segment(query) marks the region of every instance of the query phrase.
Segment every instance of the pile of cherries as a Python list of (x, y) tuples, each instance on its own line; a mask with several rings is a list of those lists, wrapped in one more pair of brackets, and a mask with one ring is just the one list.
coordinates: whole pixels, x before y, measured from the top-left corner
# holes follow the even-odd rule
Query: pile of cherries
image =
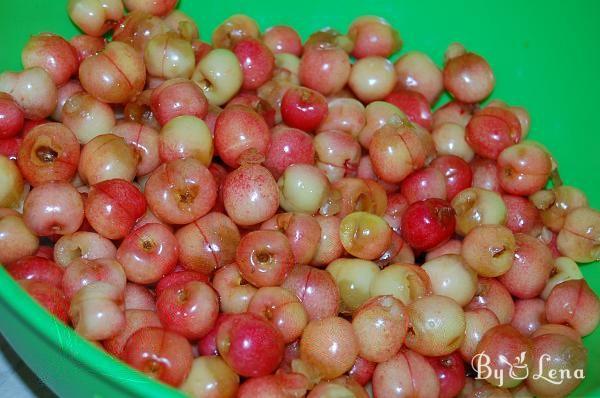
[[(375, 397), (556, 397), (568, 395), (582, 379), (562, 377), (560, 385), (548, 380), (561, 369), (585, 369), (587, 353), (580, 338), (594, 331), (600, 319), (600, 301), (582, 277), (578, 264), (600, 260), (600, 213), (590, 208), (584, 192), (561, 183), (554, 159), (542, 145), (525, 139), (531, 122), (526, 110), (497, 100), (481, 105), (495, 87), (494, 74), (485, 59), (455, 43), (447, 49), (442, 70), (424, 52), (406, 52), (393, 64), (388, 58), (403, 46), (399, 34), (384, 19), (369, 16), (355, 19), (345, 35), (330, 28), (315, 32), (303, 43), (294, 28), (278, 25), (261, 33), (254, 19), (234, 14), (215, 29), (211, 44), (200, 40), (196, 23), (175, 7), (178, 0), (69, 0), (68, 14), (84, 34), (66, 40), (50, 32), (31, 37), (22, 52), (23, 71), (0, 74), (0, 261), (24, 289), (64, 323), (131, 366), (194, 397), (367, 397), (370, 389)], [(478, 353), (486, 353), (493, 373), (478, 379), (470, 361)], [(445, 89), (453, 99), (433, 112), (432, 107)], [(514, 357), (531, 375), (509, 373)]]

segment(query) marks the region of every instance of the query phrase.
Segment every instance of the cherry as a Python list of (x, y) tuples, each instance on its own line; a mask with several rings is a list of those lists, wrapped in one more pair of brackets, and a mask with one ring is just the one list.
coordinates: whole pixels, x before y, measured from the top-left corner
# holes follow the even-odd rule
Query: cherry
[(281, 104), (281, 112), (283, 120), (287, 125), (309, 132), (315, 130), (327, 116), (328, 110), (327, 102), (324, 96), (318, 92), (305, 87), (289, 88), (283, 97)]
[(402, 237), (413, 248), (419, 250), (429, 250), (449, 240), (454, 232), (455, 224), (455, 212), (447, 201), (433, 198), (413, 203), (407, 208), (402, 217)]
[(269, 375), (277, 368), (283, 357), (284, 345), (282, 335), (268, 321), (256, 315), (249, 313), (232, 315), (223, 321), (217, 330), (217, 346), (220, 355), (237, 374), (247, 377), (257, 377)]
[(123, 349), (122, 356), (123, 360), (128, 364), (149, 376), (171, 385), (178, 386), (184, 381), (190, 371), (193, 359), (192, 349), (190, 344), (185, 338), (178, 334), (158, 327), (143, 327), (131, 335)]

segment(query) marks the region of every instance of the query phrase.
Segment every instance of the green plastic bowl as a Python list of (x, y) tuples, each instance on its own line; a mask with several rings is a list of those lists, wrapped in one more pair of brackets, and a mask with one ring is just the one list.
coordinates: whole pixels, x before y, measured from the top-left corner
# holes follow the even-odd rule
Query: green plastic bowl
[[(254, 17), (263, 29), (276, 24), (289, 24), (298, 29), (305, 38), (313, 31), (328, 25), (344, 32), (355, 17), (366, 14), (382, 15), (399, 30), (405, 42), (402, 52), (414, 49), (424, 50), (440, 65), (448, 43), (457, 41), (486, 58), (494, 69), (497, 85), (492, 97), (525, 106), (532, 115), (531, 138), (539, 140), (551, 150), (559, 162), (561, 175), (566, 184), (577, 186), (586, 192), (593, 207), (600, 208), (600, 162), (597, 120), (600, 64), (600, 2), (593, 0), (565, 3), (557, 0), (524, 2), (519, 0), (484, 2), (480, 0), (452, 1), (439, 0), (404, 2), (393, 0), (303, 0), (297, 2), (230, 0), (200, 2), (192, 0), (182, 0), (181, 9), (191, 15), (199, 26), (204, 39), (210, 40), (212, 29), (230, 14), (244, 13)], [(46, 313), (0, 268), (0, 330), (17, 352), (41, 379), (61, 397), (181, 397), (177, 391), (147, 378), (105, 354)], [(21, 70), (20, 52), (30, 35), (46, 31), (56, 32), (68, 38), (77, 33), (65, 12), (65, 1), (45, 0), (10, 1), (0, 0), (0, 35), (4, 52), (0, 62), (0, 70)], [(595, 361), (600, 355), (600, 330), (584, 339), (590, 358), (586, 379), (572, 396), (581, 397), (600, 396), (600, 363)], [(600, 292), (600, 277), (595, 264), (581, 266), (587, 279), (595, 292)]]

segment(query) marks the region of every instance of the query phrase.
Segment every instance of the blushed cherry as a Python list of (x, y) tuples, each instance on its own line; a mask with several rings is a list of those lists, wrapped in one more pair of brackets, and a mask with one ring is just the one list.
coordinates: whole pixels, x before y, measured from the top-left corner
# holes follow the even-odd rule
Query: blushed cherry
[(258, 287), (273, 286), (277, 286), (281, 284), (293, 266), (295, 262), (292, 250), (289, 242), (287, 238), (283, 233), (276, 231), (259, 230), (248, 233), (242, 237), (236, 252), (236, 262), (244, 279)]
[(145, 285), (157, 282), (165, 275), (169, 274), (173, 270), (177, 263), (179, 248), (176, 238), (168, 228), (160, 224), (149, 223), (140, 228), (133, 231), (127, 235), (117, 250), (116, 257), (118, 261), (122, 264), (129, 281)]
[(443, 79), (442, 72), (426, 53), (418, 51), (409, 51), (401, 56), (394, 64), (398, 80), (397, 87), (418, 92), (425, 96), (430, 104), (434, 104), (443, 90)]
[(71, 184), (64, 182), (49, 182), (40, 185), (31, 190), (25, 201), (24, 206), (23, 220), (29, 229), (38, 236), (49, 236), (55, 234), (64, 235), (73, 233), (77, 231), (83, 222), (84, 210), (83, 200), (80, 194)]
[(188, 341), (182, 335), (157, 327), (144, 327), (135, 332), (128, 340), (123, 350), (121, 357), (129, 365), (141, 371), (150, 377), (174, 386), (179, 386), (185, 379), (190, 371), (193, 359), (192, 349)]
[(113, 41), (106, 45), (103, 51), (87, 58), (81, 63), (79, 70), (79, 78), (82, 85), (87, 92), (103, 102), (110, 103), (125, 103), (133, 99), (143, 91), (146, 78), (146, 70), (142, 56), (131, 46), (121, 42)]
[(219, 293), (221, 311), (224, 313), (243, 313), (247, 311), (249, 303), (253, 296), (258, 289), (243, 279), (237, 264), (233, 263), (220, 268), (215, 272), (212, 283), (213, 287)]
[(66, 298), (72, 300), (77, 292), (86, 286), (99, 282), (107, 283), (113, 286), (122, 293), (126, 285), (126, 275), (120, 263), (113, 259), (104, 258), (102, 259), (89, 260), (81, 258), (77, 258), (70, 263), (65, 269), (62, 280), (61, 286)]
[(122, 239), (130, 232), (137, 220), (145, 214), (146, 210), (146, 202), (142, 193), (132, 184), (124, 180), (114, 179), (112, 180), (106, 180), (91, 186), (85, 202), (85, 208), (86, 218), (95, 231), (99, 233), (106, 238), (111, 239)]
[(146, 327), (161, 328), (160, 320), (154, 311), (147, 310), (131, 309), (125, 309), (125, 327), (115, 336), (102, 342), (102, 344), (106, 351), (118, 358), (122, 355), (129, 338), (139, 330)]
[(51, 181), (68, 181), (75, 175), (80, 157), (80, 146), (71, 130), (59, 123), (48, 123), (33, 128), (26, 136), (20, 148), (17, 161), (21, 172), (27, 181), (34, 186)]
[(122, 330), (125, 325), (125, 317), (123, 309), (123, 290), (111, 284), (104, 282), (95, 282), (81, 288), (72, 299), (69, 310), (69, 316), (76, 332), (85, 338), (94, 341), (104, 340), (115, 336)]
[(238, 390), (239, 382), (239, 377), (227, 364), (221, 357), (215, 356), (202, 356), (194, 359), (189, 375), (186, 380), (180, 385), (180, 389), (187, 394), (194, 396), (202, 396), (208, 398), (234, 398)]
[(311, 321), (304, 330), (300, 344), (300, 355), (302, 360), (315, 369), (318, 374), (324, 378), (329, 379), (335, 378), (340, 376), (351, 368), (358, 354), (358, 343), (353, 329), (351, 323), (339, 317), (331, 317), (323, 319)]
[[(224, 206), (229, 216), (237, 225), (244, 226), (251, 226), (266, 221), (276, 213), (279, 206), (279, 189), (272, 175), (266, 168), (256, 164), (248, 164), (240, 167), (227, 175), (223, 183), (222, 188)], [(252, 184), (248, 183), (252, 180)]]
[(279, 25), (268, 28), (262, 36), (261, 39), (263, 42), (275, 55), (280, 54), (292, 54), (296, 56), (300, 56), (302, 52), (302, 46), (301, 39), (297, 31), (292, 27), (283, 25)]
[(257, 22), (249, 16), (242, 14), (235, 14), (226, 19), (213, 31), (212, 38), (213, 45), (218, 48), (231, 48), (240, 40), (247, 37), (254, 38), (258, 38), (260, 34), (259, 28)]
[(171, 224), (187, 224), (207, 214), (215, 203), (217, 195), (217, 188), (214, 178), (208, 169), (198, 159), (188, 158), (175, 160), (163, 164), (152, 173), (146, 184), (145, 195), (149, 207), (156, 216), (164, 222)]
[(296, 265), (290, 272), (282, 284), (282, 286), (294, 293), (302, 303), (308, 315), (310, 320), (323, 319), (337, 314), (340, 306), (340, 293), (336, 282), (329, 272), (305, 265)]
[(240, 233), (234, 222), (224, 214), (216, 212), (211, 212), (199, 219), (181, 228), (176, 232), (175, 236), (179, 245), (179, 260), (183, 265), (187, 269), (203, 273), (209, 275), (215, 270), (225, 265), (232, 263), (235, 259), (235, 251), (240, 241)]
[(138, 177), (147, 175), (156, 169), (160, 165), (159, 150), (159, 132), (152, 127), (140, 123), (124, 121), (119, 123), (113, 128), (112, 133), (117, 136), (121, 137), (131, 146), (136, 150), (138, 159), (137, 170), (136, 174)]
[(247, 377), (256, 377), (265, 376), (273, 372), (282, 360), (284, 347), (283, 339), (279, 331), (266, 320), (254, 314), (246, 313), (229, 316), (219, 327), (217, 334), (217, 347), (221, 356), (237, 374)]
[(193, 340), (199, 339), (209, 333), (213, 326), (217, 318), (219, 311), (219, 306), (218, 297), (214, 290), (206, 283), (198, 281), (191, 281), (179, 286), (175, 285), (165, 289), (157, 299), (157, 313), (162, 323), (166, 329), (180, 334), (188, 339)]
[(366, 108), (361, 102), (353, 98), (333, 98), (328, 101), (328, 111), (324, 119), (318, 128), (316, 132), (323, 132), (333, 130), (347, 133), (355, 137), (357, 137), (367, 122)]
[(44, 282), (57, 287), (61, 289), (64, 270), (50, 259), (36, 256), (25, 256), (14, 262), (5, 265), (5, 270), (16, 280), (27, 280)]
[(311, 165), (315, 163), (315, 150), (312, 136), (301, 130), (281, 125), (279, 125), (271, 130), (271, 137), (269, 147), (265, 155), (265, 160), (263, 164), (273, 175), (277, 180), (281, 176), (288, 167), (293, 164), (307, 164)]
[(0, 262), (4, 264), (9, 264), (25, 256), (34, 255), (38, 249), (39, 245), (39, 240), (36, 234), (28, 227), (20, 214), (14, 210), (4, 209), (0, 209)]
[(351, 54), (356, 58), (359, 59), (369, 56), (375, 56), (388, 57), (397, 51), (402, 47), (402, 40), (399, 34), (385, 19), (374, 16), (362, 16), (354, 20), (349, 27), (348, 36), (354, 43), (354, 47)]
[(70, 18), (83, 32), (91, 36), (98, 37), (103, 35), (112, 28), (112, 27), (123, 15), (124, 11), (123, 2), (116, 0), (70, 0), (67, 6), (67, 10)]
[(490, 278), (480, 277), (478, 280), (478, 286), (476, 294), (469, 304), (465, 306), (465, 310), (475, 310), (479, 308), (485, 308), (491, 310), (496, 316), (500, 324), (505, 324), (510, 323), (514, 315), (515, 310), (514, 306), (514, 302), (511, 295), (503, 285), (494, 278)]
[(137, 151), (122, 138), (112, 134), (104, 134), (96, 137), (83, 146), (78, 169), (81, 179), (91, 185), (107, 180), (114, 179), (121, 179), (132, 182), (136, 175), (139, 159), (137, 155)]
[(4, 92), (10, 95), (23, 111), (25, 118), (35, 121), (43, 119), (51, 115), (56, 107), (58, 99), (58, 95), (56, 86), (50, 75), (43, 69), (39, 67), (31, 67), (19, 73), (7, 72), (0, 74), (0, 91)]
[(320, 241), (321, 233), (321, 229), (319, 223), (312, 217), (308, 215), (299, 213), (279, 213), (272, 218), (266, 221), (261, 225), (260, 229), (265, 230), (273, 230), (282, 232), (286, 235), (291, 246), (296, 263), (301, 264), (309, 264), (315, 255)]

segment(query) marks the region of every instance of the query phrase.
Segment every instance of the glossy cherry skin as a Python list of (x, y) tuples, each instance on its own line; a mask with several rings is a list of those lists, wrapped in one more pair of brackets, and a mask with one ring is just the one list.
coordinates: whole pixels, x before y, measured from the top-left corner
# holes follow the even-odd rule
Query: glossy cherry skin
[(287, 26), (282, 25), (278, 26), (274, 26), (267, 29), (264, 33), (261, 38), (264, 44), (275, 54), (285, 53), (300, 56), (302, 52), (302, 43), (299, 35), (294, 28)]
[(460, 192), (465, 189), (470, 187), (472, 183), (473, 175), (472, 171), (468, 163), (458, 156), (450, 155), (441, 155), (432, 161), (431, 166), (439, 170), (445, 176), (447, 199), (450, 201)]
[(217, 344), (217, 333), (220, 326), (226, 320), (232, 315), (228, 313), (220, 313), (213, 327), (208, 334), (207, 334), (199, 340), (197, 345), (198, 351), (201, 356), (218, 356), (219, 354)]
[(179, 386), (185, 379), (190, 371), (193, 359), (192, 348), (188, 341), (179, 334), (156, 327), (144, 327), (135, 332), (128, 340), (123, 350), (121, 357), (126, 363), (151, 377), (173, 386)]
[(423, 356), (411, 350), (404, 348), (398, 354), (388, 361), (378, 364), (373, 375), (372, 383), (373, 389), (373, 396), (376, 398), (425, 397), (438, 397), (440, 393), (440, 384), (435, 370)]
[(57, 86), (61, 86), (69, 80), (72, 75), (76, 73), (79, 66), (79, 62), (76, 51), (71, 44), (61, 37), (57, 35), (49, 33), (42, 33), (31, 37), (23, 49), (21, 57), (24, 68), (36, 67), (41, 67), (49, 73)]
[(10, 264), (5, 265), (6, 271), (16, 280), (27, 280), (44, 282), (54, 286), (61, 287), (64, 270), (51, 260), (42, 257), (34, 256), (26, 256)]
[(298, 373), (275, 373), (277, 374), (248, 379), (242, 384), (238, 392), (237, 398), (252, 398), (258, 396), (272, 398), (297, 397), (305, 396), (310, 385), (308, 379), (305, 375)]
[(279, 189), (277, 184), (271, 173), (264, 167), (252, 164), (243, 166), (228, 174), (223, 183), (222, 188), (223, 200), (225, 209), (230, 218), (238, 225), (243, 226), (251, 226), (265, 221), (272, 217), (277, 211), (279, 206)]
[(300, 343), (300, 354), (301, 360), (305, 362), (316, 371), (319, 376), (328, 379), (332, 379), (340, 376), (344, 373), (351, 369), (358, 355), (358, 343), (353, 329), (351, 323), (342, 318), (336, 316), (317, 320), (311, 321), (304, 330)]
[(157, 300), (157, 313), (162, 323), (167, 329), (178, 333), (190, 340), (196, 340), (208, 334), (212, 328), (218, 316), (219, 308), (218, 297), (214, 290), (206, 283), (198, 281), (190, 281), (184, 284), (172, 286), (164, 290)]
[(242, 154), (246, 151), (252, 149), (263, 155), (266, 153), (269, 143), (270, 135), (268, 126), (263, 118), (251, 108), (241, 105), (234, 105), (226, 107), (218, 116), (215, 125), (214, 142), (216, 154), (230, 167), (239, 167)]
[(148, 284), (157, 282), (165, 275), (169, 274), (176, 267), (179, 250), (179, 246), (175, 237), (167, 227), (161, 224), (151, 223), (143, 226), (133, 231), (124, 239), (116, 253), (116, 257), (123, 266), (126, 274), (129, 281), (141, 284)]
[(16, 137), (6, 139), (0, 139), (0, 155), (4, 156), (12, 160), (16, 160), (18, 156), (19, 151), (24, 139)]
[[(489, 361), (488, 366), (496, 372), (489, 372), (485, 378), (492, 385), (501, 387), (510, 388), (517, 386), (525, 379), (529, 371), (528, 367), (532, 365), (531, 358), (531, 341), (528, 337), (524, 336), (511, 325), (498, 325), (487, 331), (477, 346), (476, 355), (482, 353), (487, 354)], [(515, 368), (513, 373), (512, 362), (507, 362), (507, 358), (520, 358), (519, 368)], [(484, 356), (482, 363), (488, 363)], [(500, 377), (500, 372), (503, 374), (503, 378)]]
[(488, 278), (480, 277), (478, 280), (478, 288), (474, 297), (471, 301), (465, 308), (467, 310), (472, 310), (480, 308), (485, 308), (493, 312), (501, 324), (506, 324), (511, 322), (515, 311), (514, 302), (511, 295), (503, 285), (494, 278)]
[(399, 183), (412, 172), (424, 166), (428, 158), (431, 157), (435, 150), (432, 138), (426, 130), (417, 125), (412, 127), (404, 124), (397, 125), (391, 124), (387, 124), (376, 131), (369, 145), (369, 152), (374, 170), (377, 176), (383, 180), (390, 183)]
[(243, 77), (243, 81), (242, 88), (246, 90), (254, 90), (270, 80), (275, 64), (275, 60), (271, 50), (259, 40), (252, 38), (244, 38), (237, 43), (232, 49), (239, 61), (242, 69)]
[(51, 181), (68, 181), (75, 175), (80, 156), (80, 146), (74, 134), (62, 124), (56, 123), (46, 123), (33, 128), (24, 139), (19, 149), (17, 162), (24, 177), (34, 186)]
[(293, 164), (315, 164), (315, 149), (312, 136), (302, 130), (295, 128), (280, 125), (272, 129), (270, 144), (265, 156), (265, 161), (263, 164), (273, 175), (277, 179), (281, 176), (287, 167)]
[(152, 172), (160, 165), (159, 150), (159, 132), (152, 127), (140, 123), (125, 121), (116, 125), (113, 129), (113, 134), (123, 138), (128, 144), (134, 148), (139, 156), (139, 161), (137, 165), (137, 176), (145, 176)]
[(418, 124), (430, 131), (432, 130), (432, 113), (428, 102), (424, 95), (416, 91), (400, 89), (388, 95), (384, 100), (385, 101), (394, 105), (404, 112), (410, 121)]
[(150, 104), (153, 114), (161, 125), (165, 125), (170, 120), (178, 116), (186, 115), (193, 116), (203, 119), (208, 114), (208, 102), (202, 90), (193, 82), (189, 80), (181, 78), (166, 81), (152, 91), (150, 100)]
[(454, 211), (448, 202), (443, 200), (434, 198), (414, 203), (407, 208), (402, 217), (402, 237), (413, 248), (419, 250), (429, 250), (449, 240), (454, 232), (455, 226), (455, 215)]
[(569, 280), (559, 284), (552, 290), (546, 301), (546, 318), (550, 323), (567, 324), (577, 331), (581, 336), (585, 336), (591, 333), (597, 326), (600, 322), (600, 299), (583, 278), (578, 280)]
[(291, 246), (296, 263), (303, 264), (308, 264), (313, 258), (316, 252), (320, 239), (321, 233), (321, 229), (318, 223), (312, 216), (300, 213), (279, 213), (272, 218), (261, 225), (260, 229), (279, 231), (285, 234)]
[(104, 282), (111, 285), (117, 292), (123, 292), (126, 285), (126, 275), (120, 263), (113, 259), (106, 258), (91, 260), (79, 258), (72, 261), (65, 269), (63, 276), (61, 287), (66, 297), (70, 300), (83, 288), (98, 282)]
[(469, 122), (466, 127), (466, 141), (480, 157), (492, 159), (497, 159), (500, 153), (506, 148), (519, 142), (521, 138), (521, 127), (519, 121), (513, 113), (506, 109), (494, 106), (489, 106), (475, 113)]
[(18, 281), (22, 288), (26, 290), (29, 295), (49, 312), (66, 324), (68, 324), (69, 301), (65, 297), (61, 289), (46, 282), (30, 280), (22, 280)]
[(246, 92), (244, 91), (239, 93), (227, 103), (226, 107), (236, 105), (243, 105), (247, 107), (251, 108), (261, 116), (270, 128), (275, 127), (275, 121), (276, 111), (269, 102), (255, 94), (251, 92)]
[(533, 142), (527, 141), (522, 143), (508, 147), (500, 153), (497, 160), (498, 168), (498, 178), (501, 188), (506, 192), (515, 195), (527, 196), (535, 193), (543, 188), (551, 174), (553, 167), (553, 161), (546, 149)]
[(115, 179), (103, 181), (91, 187), (85, 202), (85, 210), (86, 218), (96, 232), (109, 239), (122, 239), (131, 231), (137, 220), (145, 214), (146, 210), (146, 201), (143, 195), (134, 185), (129, 182), (124, 180)]
[(214, 178), (207, 168), (198, 160), (191, 158), (174, 160), (168, 163), (163, 164), (152, 173), (146, 184), (145, 193), (148, 205), (152, 212), (164, 222), (172, 224), (187, 224), (207, 214), (215, 203), (217, 195), (217, 188)]
[(0, 93), (0, 139), (10, 138), (18, 134), (22, 130), (24, 123), (24, 113), (9, 94), (4, 93)]
[[(498, 278), (513, 296), (522, 299), (529, 299), (534, 298), (540, 295), (544, 289), (554, 267), (554, 263), (550, 249), (541, 241), (531, 236), (525, 234), (515, 233), (516, 244), (516, 248), (512, 265), (509, 270)], [(527, 279), (522, 276), (527, 274)]]
[(109, 339), (102, 342), (102, 344), (106, 351), (118, 358), (122, 355), (124, 349), (130, 337), (142, 328), (150, 327), (161, 328), (161, 324), (159, 319), (155, 312), (151, 310), (129, 309), (125, 309), (125, 325), (119, 334)]
[(539, 212), (531, 201), (520, 196), (512, 195), (502, 195), (502, 198), (506, 206), (507, 211), (506, 222), (506, 226), (515, 233), (526, 233), (528, 234), (535, 233), (541, 230), (542, 226), (542, 220)]
[(159, 280), (155, 287), (155, 291), (157, 296), (158, 296), (164, 291), (168, 288), (173, 287), (178, 287), (184, 285), (190, 281), (198, 281), (202, 282), (209, 283), (209, 276), (198, 272), (186, 270), (179, 270), (181, 271), (176, 270), (166, 275)]
[(142, 56), (132, 47), (125, 43), (113, 41), (107, 45), (103, 51), (87, 58), (81, 63), (79, 70), (79, 77), (82, 85), (86, 91), (101, 101), (108, 103), (125, 103), (134, 98), (142, 92), (146, 78), (146, 70)]
[(39, 245), (39, 238), (28, 228), (20, 214), (16, 211), (11, 209), (0, 209), (0, 262), (4, 264), (9, 264), (25, 256), (34, 255), (38, 249)]
[(215, 270), (234, 261), (236, 249), (240, 241), (240, 234), (238, 229), (234, 222), (224, 214), (216, 212), (211, 212), (205, 216), (179, 229), (176, 233), (176, 237), (180, 248), (179, 255), (179, 259), (183, 266), (187, 269), (203, 273), (209, 275)]
[(283, 357), (284, 345), (282, 335), (268, 321), (254, 314), (246, 313), (232, 315), (223, 321), (218, 329), (216, 338), (219, 354), (235, 372), (242, 376), (249, 377), (257, 377), (269, 375), (277, 368)]
[(403, 180), (400, 185), (400, 193), (407, 199), (409, 204), (432, 198), (436, 198), (446, 200), (447, 198), (446, 179), (440, 170), (432, 167), (426, 167), (412, 173)]
[(440, 385), (440, 393), (439, 398), (452, 398), (457, 396), (463, 388), (466, 381), (465, 370), (465, 366), (461, 357), (456, 351), (455, 353), (441, 357), (428, 357), (426, 358), (437, 374)]
[(297, 340), (301, 335), (303, 330), (308, 322), (308, 315), (303, 305), (293, 293), (282, 287), (261, 287), (254, 295), (250, 301), (248, 308), (248, 312), (261, 316), (275, 326), (282, 336), (285, 344), (290, 344)]
[(375, 368), (377, 364), (374, 362), (372, 362), (358, 356), (352, 368), (348, 372), (348, 376), (353, 379), (361, 385), (366, 385), (371, 379), (373, 375)]
[(308, 132), (315, 130), (325, 118), (328, 112), (328, 105), (324, 96), (316, 91), (303, 87), (291, 88), (287, 90), (282, 100), (281, 106), (281, 110), (283, 121), (288, 125), (302, 130)]
[(84, 34), (80, 34), (72, 37), (69, 42), (74, 49), (78, 59), (79, 63), (88, 57), (94, 55), (103, 50), (107, 43), (105, 37), (96, 37)]
[(326, 271), (305, 265), (296, 265), (291, 271), (282, 284), (283, 287), (293, 292), (300, 300), (303, 304), (309, 316), (309, 320), (316, 320), (325, 318), (336, 315), (339, 311), (340, 305), (340, 294), (336, 283), (331, 274)]
[(302, 85), (319, 92), (324, 95), (331, 95), (342, 89), (348, 81), (350, 75), (351, 69), (350, 61), (348, 56), (342, 48), (332, 47), (326, 48), (310, 48), (305, 50), (300, 63), (299, 76)]
[(444, 85), (453, 97), (460, 101), (471, 103), (479, 102), (485, 99), (491, 92), (495, 85), (495, 79), (492, 71), (486, 60), (479, 55), (469, 52), (453, 58), (448, 61), (445, 66), (443, 72)]
[(83, 200), (80, 194), (71, 184), (64, 182), (48, 182), (38, 186), (31, 191), (25, 200), (23, 218), (28, 227), (38, 236), (50, 236), (54, 234), (64, 235), (76, 232), (82, 224), (84, 213), (84, 207)]
[(353, 21), (348, 30), (348, 36), (354, 44), (352, 55), (358, 59), (368, 56), (377, 56), (388, 57), (397, 51), (402, 47), (402, 40), (399, 33), (384, 19), (380, 17), (370, 16), (362, 16)]
[(236, 262), (244, 279), (258, 287), (271, 286), (277, 286), (281, 284), (293, 266), (295, 262), (291, 246), (286, 236), (282, 233), (277, 231), (260, 230), (248, 233), (241, 240), (236, 252)]

